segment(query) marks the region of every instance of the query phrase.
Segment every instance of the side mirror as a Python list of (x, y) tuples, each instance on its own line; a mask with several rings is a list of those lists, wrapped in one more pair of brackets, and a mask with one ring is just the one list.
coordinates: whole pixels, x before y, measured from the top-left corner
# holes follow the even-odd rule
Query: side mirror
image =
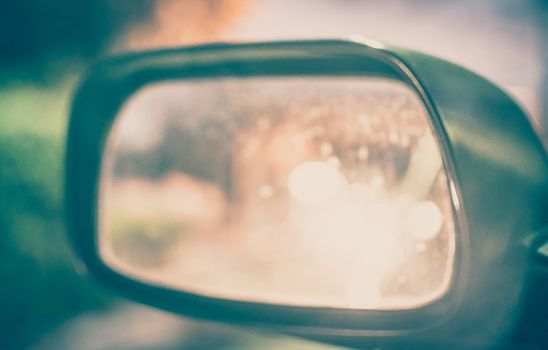
[(539, 307), (547, 311), (543, 291), (548, 283), (548, 274), (543, 259), (532, 259), (529, 251), (542, 252), (542, 229), (548, 225), (548, 159), (524, 112), (502, 91), (484, 79), (456, 65), (415, 52), (363, 42), (333, 40), (244, 44), (221, 44), (125, 55), (101, 63), (89, 70), (74, 99), (67, 145), (66, 198), (69, 228), (77, 250), (91, 273), (129, 298), (187, 316), (258, 327), (350, 345), (417, 346), (505, 344), (511, 342), (539, 342), (548, 329), (546, 321), (533, 325)]

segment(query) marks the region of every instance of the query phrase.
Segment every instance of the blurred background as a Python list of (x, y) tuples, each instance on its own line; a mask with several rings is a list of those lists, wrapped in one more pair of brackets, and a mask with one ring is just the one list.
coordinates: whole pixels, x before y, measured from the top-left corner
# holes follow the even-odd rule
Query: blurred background
[(362, 36), (390, 44), (423, 51), (456, 62), (485, 76), (504, 88), (528, 111), (534, 125), (546, 141), (548, 131), (548, 2), (540, 0), (472, 0), (450, 1), (424, 0), (367, 1), (353, 0), (37, 0), (6, 1), (0, 5), (0, 348), (5, 349), (256, 349), (298, 348), (303, 349), (326, 349), (330, 347), (291, 338), (187, 320), (123, 300), (92, 280), (74, 261), (63, 223), (63, 163), (67, 115), (72, 91), (79, 77), (89, 64), (104, 56), (120, 52), (216, 41), (239, 41)]

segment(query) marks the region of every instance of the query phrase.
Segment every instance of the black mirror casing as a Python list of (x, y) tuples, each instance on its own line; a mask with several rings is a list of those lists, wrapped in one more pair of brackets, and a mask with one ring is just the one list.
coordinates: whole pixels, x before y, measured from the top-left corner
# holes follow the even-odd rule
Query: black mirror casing
[[(74, 99), (68, 135), (66, 166), (66, 200), (68, 225), (76, 250), (92, 274), (124, 295), (140, 302), (192, 317), (268, 329), (361, 347), (367, 344), (409, 348), (416, 344), (417, 348), (478, 345), (512, 341), (539, 344), (548, 332), (547, 316), (537, 309), (548, 311), (540, 293), (548, 284), (546, 266), (529, 260), (529, 244), (548, 222), (548, 162), (545, 151), (524, 113), (512, 99), (496, 86), (468, 70), (442, 60), (412, 51), (353, 41), (328, 40), (245, 44), (219, 44), (124, 55), (100, 63), (91, 68), (82, 82)], [(381, 311), (294, 307), (217, 299), (146, 284), (123, 275), (106, 265), (98, 252), (97, 233), (98, 196), (102, 155), (109, 130), (124, 101), (142, 86), (163, 80), (225, 77), (280, 76), (332, 75), (347, 76), (380, 76), (402, 81), (416, 91), (429, 112), (432, 127), (438, 139), (448, 177), (457, 235), (456, 257), (450, 290), (438, 300), (417, 309)]]

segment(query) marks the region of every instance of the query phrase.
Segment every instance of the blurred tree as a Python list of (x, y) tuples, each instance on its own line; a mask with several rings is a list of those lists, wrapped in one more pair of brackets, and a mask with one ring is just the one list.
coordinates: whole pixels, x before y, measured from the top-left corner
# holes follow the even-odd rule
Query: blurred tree
[(149, 15), (154, 4), (152, 0), (17, 0), (3, 2), (0, 6), (0, 71), (6, 76), (6, 71), (17, 69), (16, 75), (29, 73), (31, 80), (39, 80), (41, 74), (49, 73), (50, 76), (60, 71), (51, 72), (51, 65), (61, 61), (92, 58), (105, 49), (115, 38), (126, 30), (131, 24), (142, 20)]

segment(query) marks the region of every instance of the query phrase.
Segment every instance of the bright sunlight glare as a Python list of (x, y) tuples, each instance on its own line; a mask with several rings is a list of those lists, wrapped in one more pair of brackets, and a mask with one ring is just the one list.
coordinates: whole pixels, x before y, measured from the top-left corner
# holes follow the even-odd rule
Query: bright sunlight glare
[(288, 186), (292, 198), (303, 204), (313, 206), (324, 204), (329, 201), (334, 199), (341, 191), (346, 181), (343, 175), (333, 166), (325, 162), (309, 161), (301, 164), (294, 168), (289, 177)]

